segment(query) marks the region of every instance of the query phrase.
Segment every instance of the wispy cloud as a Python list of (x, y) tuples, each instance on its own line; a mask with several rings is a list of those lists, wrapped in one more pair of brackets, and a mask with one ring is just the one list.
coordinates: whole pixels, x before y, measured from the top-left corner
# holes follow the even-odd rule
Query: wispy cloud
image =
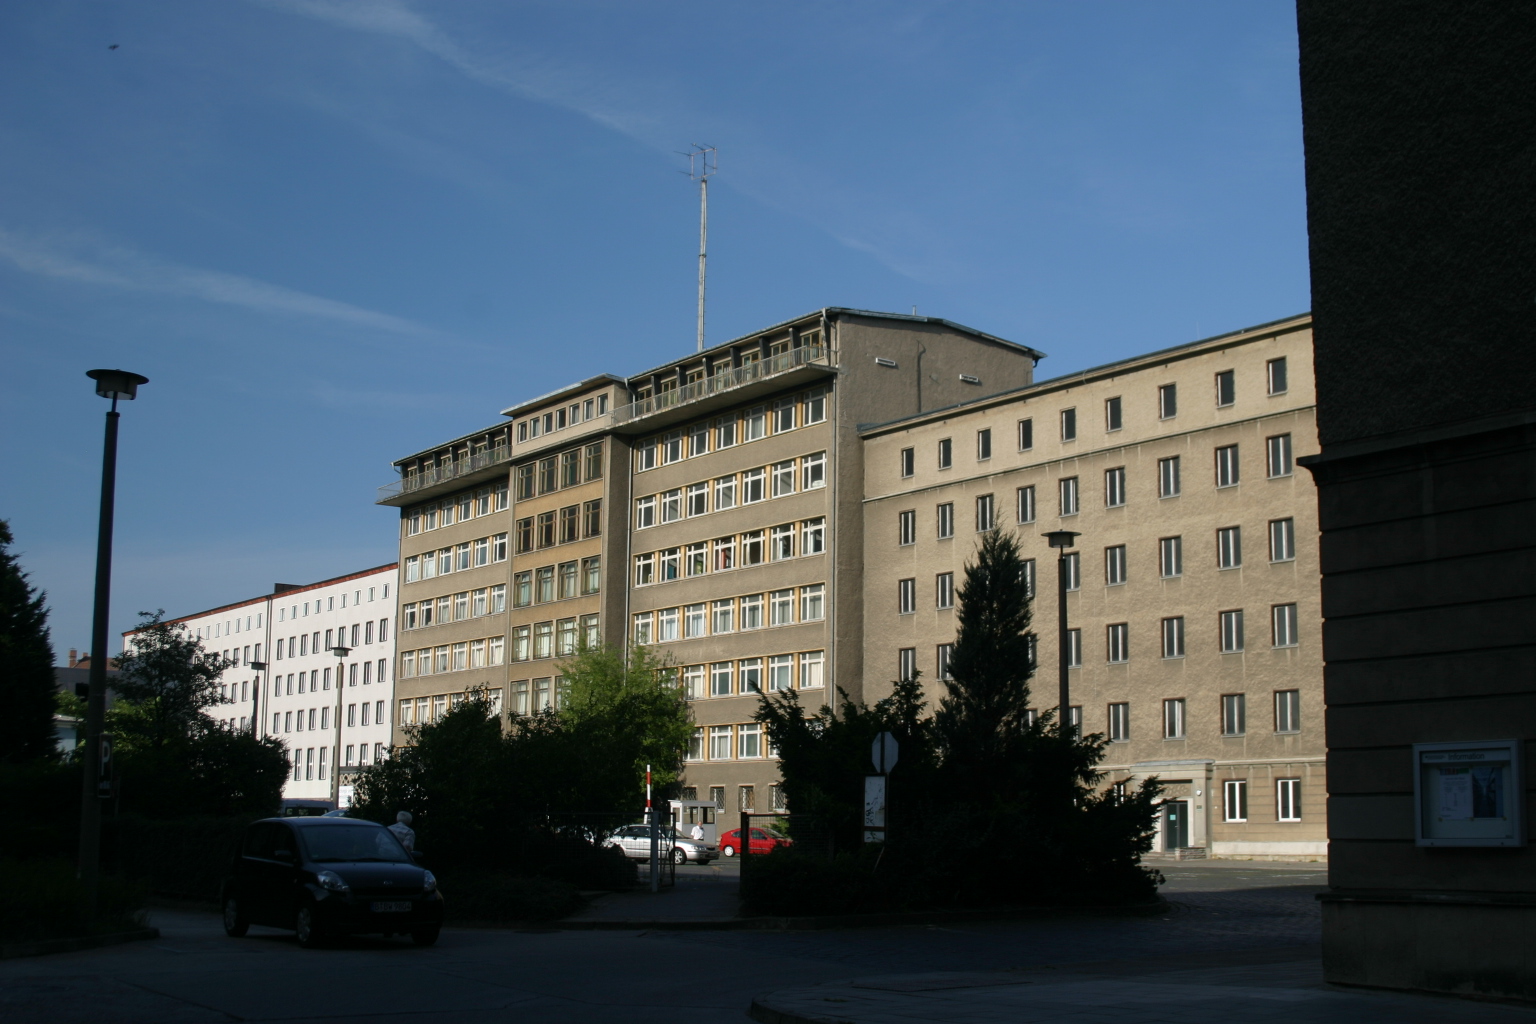
[(330, 321), (406, 335), (434, 334), (432, 329), (406, 319), (238, 275), (173, 263), (118, 245), (80, 237), (37, 237), (0, 228), (0, 258), (27, 273), (91, 285), (176, 296), (269, 313)]

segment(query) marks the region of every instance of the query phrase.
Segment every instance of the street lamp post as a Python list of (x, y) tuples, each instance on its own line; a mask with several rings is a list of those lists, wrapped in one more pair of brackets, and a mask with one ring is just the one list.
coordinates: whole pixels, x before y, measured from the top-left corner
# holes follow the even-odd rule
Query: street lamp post
[(1070, 657), (1067, 600), (1069, 579), (1068, 552), (1079, 533), (1066, 530), (1057, 530), (1043, 534), (1052, 548), (1058, 550), (1058, 607), (1059, 629), (1059, 700), (1058, 723), (1065, 736), (1070, 729), (1070, 690), (1069, 679)]
[(101, 775), (108, 653), (108, 630), (118, 422), (117, 401), (135, 399), (138, 386), (148, 383), (148, 378), (130, 371), (97, 369), (86, 374), (96, 382), (96, 393), (112, 402), (106, 418), (98, 530), (98, 545), (95, 578), (91, 660), (89, 669), (85, 737), (82, 762), (82, 791), (78, 862), (82, 908), (87, 919), (94, 918), (99, 875), (101, 808)]
[(351, 652), (351, 648), (338, 645), (331, 649), (338, 659), (336, 679), (337, 697), (335, 712), (336, 743), (332, 758), (332, 801), (336, 809), (340, 809), (339, 795), (341, 768), (343, 695), (341, 691), (345, 681), (344, 660)]
[(266, 662), (259, 660), (254, 660), (248, 665), (257, 675), (257, 679), (253, 685), (251, 722), (253, 739), (261, 739), (261, 722), (260, 699), (263, 688), (267, 680), (266, 671), (268, 667)]

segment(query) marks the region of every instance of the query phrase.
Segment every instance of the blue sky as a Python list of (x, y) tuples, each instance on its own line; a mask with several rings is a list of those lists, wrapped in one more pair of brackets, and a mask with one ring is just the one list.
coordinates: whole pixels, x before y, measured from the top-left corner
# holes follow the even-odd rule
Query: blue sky
[(371, 504), (395, 457), (497, 421), (501, 407), (595, 372), (633, 373), (693, 347), (698, 202), (678, 153), (697, 141), (719, 147), (721, 171), (712, 184), (708, 337), (713, 343), (828, 304), (940, 315), (1047, 351), (1043, 377), (1291, 314), (1309, 306), (1293, 6), (1284, 0), (1229, 2), (540, 3), (325, 0), (91, 2), (12, 0), (0, 6), (0, 433), (0, 518), (10, 519), (23, 561), (50, 596), (56, 650), (88, 646), (102, 412), (83, 371), (118, 365), (152, 378), (123, 416), (112, 631), (128, 627), (140, 608), (179, 614), (393, 560), (396, 512)]

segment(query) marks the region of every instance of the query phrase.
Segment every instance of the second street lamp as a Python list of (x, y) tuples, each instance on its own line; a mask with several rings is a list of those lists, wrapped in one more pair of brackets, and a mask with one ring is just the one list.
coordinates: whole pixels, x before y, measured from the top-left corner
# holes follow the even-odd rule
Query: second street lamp
[(336, 678), (337, 699), (335, 710), (335, 728), (336, 744), (332, 753), (331, 778), (331, 797), (335, 809), (340, 810), (340, 780), (342, 741), (342, 718), (343, 698), (342, 689), (345, 683), (345, 660), (351, 652), (351, 648), (339, 644), (331, 649), (338, 659)]
[(1065, 735), (1071, 727), (1070, 716), (1070, 688), (1069, 684), (1070, 652), (1067, 605), (1067, 597), (1069, 586), (1069, 570), (1068, 553), (1079, 533), (1066, 530), (1049, 531), (1044, 535), (1051, 547), (1058, 551), (1058, 604), (1059, 626), (1059, 700), (1058, 725)]

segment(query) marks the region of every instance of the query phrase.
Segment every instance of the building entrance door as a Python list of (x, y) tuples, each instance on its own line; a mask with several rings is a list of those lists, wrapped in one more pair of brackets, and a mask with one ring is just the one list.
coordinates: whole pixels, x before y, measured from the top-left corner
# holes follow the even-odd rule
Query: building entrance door
[(1172, 800), (1163, 802), (1163, 835), (1165, 851), (1175, 851), (1189, 846), (1189, 817), (1188, 802), (1181, 800)]

